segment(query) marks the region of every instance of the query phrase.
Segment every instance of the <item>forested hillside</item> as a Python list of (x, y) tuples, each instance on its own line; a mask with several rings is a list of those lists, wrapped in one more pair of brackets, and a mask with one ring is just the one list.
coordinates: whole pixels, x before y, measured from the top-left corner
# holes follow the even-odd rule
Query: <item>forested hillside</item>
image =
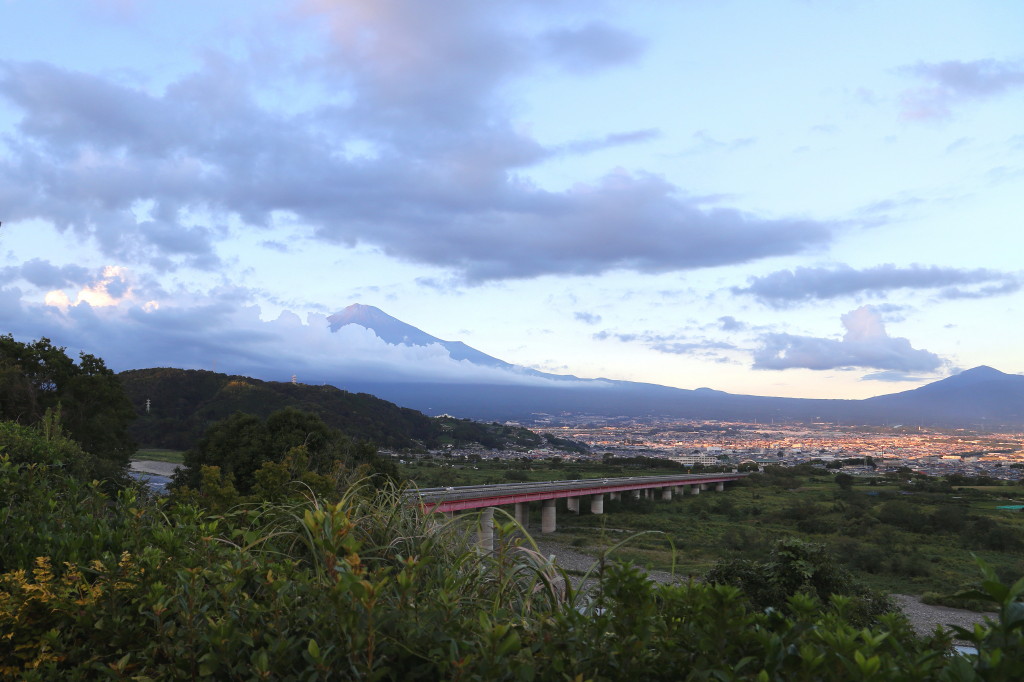
[[(525, 428), (446, 417), (434, 418), (365, 393), (352, 393), (327, 385), (322, 386), (264, 381), (242, 376), (230, 376), (209, 371), (156, 368), (125, 371), (118, 376), (139, 417), (131, 426), (131, 435), (144, 447), (184, 450), (194, 446), (204, 431), (212, 424), (239, 411), (264, 418), (277, 411), (289, 407), (318, 415), (328, 426), (338, 429), (353, 439), (369, 441), (388, 449), (417, 449), (477, 443), (489, 448), (533, 448), (546, 440)], [(558, 449), (578, 450), (581, 446), (570, 441), (551, 444)]]

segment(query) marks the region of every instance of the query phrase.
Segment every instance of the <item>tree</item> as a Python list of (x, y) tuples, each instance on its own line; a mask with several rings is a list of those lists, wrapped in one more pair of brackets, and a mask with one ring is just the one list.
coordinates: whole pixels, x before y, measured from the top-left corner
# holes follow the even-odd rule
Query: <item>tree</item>
[(855, 480), (852, 475), (845, 473), (837, 473), (834, 478), (835, 483), (843, 490), (850, 490)]
[(8, 333), (0, 336), (0, 418), (30, 424), (41, 422), (48, 410), (54, 411), (60, 408), (62, 426), (71, 438), (79, 443), (84, 450), (100, 458), (108, 470), (99, 472), (103, 476), (113, 476), (124, 470), (136, 446), (128, 434), (128, 426), (135, 417), (135, 413), (117, 377), (100, 358), (83, 352), (77, 365), (66, 353), (65, 348), (55, 346), (45, 337), (31, 343), (18, 342)]
[[(217, 467), (224, 481), (230, 480), (240, 494), (247, 495), (254, 492), (262, 469), (269, 463), (287, 462), (295, 469), (293, 479), (300, 480), (307, 471), (324, 476), (336, 475), (339, 468), (362, 471), (378, 482), (399, 477), (394, 463), (379, 456), (374, 445), (354, 441), (339, 431), (328, 427), (317, 415), (292, 408), (286, 408), (271, 414), (265, 421), (253, 415), (239, 412), (210, 426), (195, 447), (185, 452), (184, 465), (175, 477), (176, 484), (199, 489), (203, 483), (204, 467)], [(262, 488), (267, 489), (268, 485), (265, 481)]]
[(741, 589), (756, 610), (770, 608), (785, 610), (790, 597), (802, 593), (813, 595), (820, 604), (828, 604), (832, 594), (851, 598), (850, 619), (856, 624), (865, 626), (893, 608), (887, 598), (869, 589), (854, 578), (850, 572), (838, 564), (834, 556), (822, 545), (793, 538), (783, 538), (775, 543), (766, 561), (754, 561), (738, 559), (718, 562), (705, 577), (708, 583), (729, 584)]

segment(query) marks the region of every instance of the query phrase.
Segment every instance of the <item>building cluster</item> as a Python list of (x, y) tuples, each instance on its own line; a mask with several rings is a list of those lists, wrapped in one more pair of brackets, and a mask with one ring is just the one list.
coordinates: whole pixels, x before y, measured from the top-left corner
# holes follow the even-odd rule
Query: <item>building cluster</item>
[(899, 425), (882, 427), (823, 424), (767, 424), (669, 419), (645, 419), (580, 416), (541, 417), (539, 423), (525, 425), (588, 444), (591, 448), (590, 458), (644, 456), (670, 459), (689, 465), (737, 465), (746, 462), (781, 464), (820, 463), (824, 465), (839, 460), (871, 458), (874, 465), (864, 469), (875, 473), (907, 467), (928, 475), (982, 475), (1008, 480), (1021, 480), (1024, 476), (1024, 433), (981, 433), (964, 430), (932, 429)]

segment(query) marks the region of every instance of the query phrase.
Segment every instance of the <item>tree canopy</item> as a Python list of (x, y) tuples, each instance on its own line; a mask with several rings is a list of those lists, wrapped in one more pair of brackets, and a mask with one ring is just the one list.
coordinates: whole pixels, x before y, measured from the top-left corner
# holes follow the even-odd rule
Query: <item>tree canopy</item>
[(186, 452), (183, 467), (176, 476), (176, 483), (200, 490), (204, 481), (204, 467), (218, 467), (220, 473), (242, 496), (256, 492), (259, 483), (265, 488), (270, 464), (287, 463), (297, 479), (307, 473), (322, 476), (336, 475), (338, 469), (356, 470), (364, 466), (363, 473), (381, 479), (398, 477), (392, 462), (379, 457), (373, 444), (354, 441), (343, 433), (326, 425), (317, 415), (292, 408), (286, 408), (271, 414), (264, 420), (254, 415), (238, 412), (208, 428), (196, 446)]
[(124, 467), (135, 450), (135, 444), (128, 434), (128, 427), (136, 414), (115, 373), (106, 367), (102, 359), (87, 353), (80, 353), (77, 365), (67, 354), (65, 348), (53, 345), (45, 336), (31, 343), (19, 342), (9, 334), (0, 336), (0, 418), (27, 424), (39, 423), (49, 411), (60, 409), (61, 425), (71, 438), (106, 465), (107, 471), (100, 471), (100, 475), (112, 475)]

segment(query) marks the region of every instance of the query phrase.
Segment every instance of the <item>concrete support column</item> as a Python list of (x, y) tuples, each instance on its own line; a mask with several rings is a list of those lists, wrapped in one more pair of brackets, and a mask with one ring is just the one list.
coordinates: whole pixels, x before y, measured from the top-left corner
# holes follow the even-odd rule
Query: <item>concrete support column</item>
[(556, 531), (556, 499), (542, 500), (541, 523), (541, 533), (551, 533)]
[(570, 497), (566, 498), (567, 510), (579, 514), (579, 497)]
[(672, 498), (672, 488), (673, 487), (669, 486), (662, 489), (662, 493), (661, 498), (664, 501), (670, 501)]
[(591, 500), (590, 510), (592, 514), (603, 514), (603, 509), (604, 497), (603, 493), (592, 495)]
[(707, 490), (710, 488), (710, 484), (706, 483), (701, 483), (700, 485), (700, 489), (703, 490)]
[(609, 494), (609, 498), (611, 501), (615, 501), (620, 499), (620, 492), (612, 492)]
[(478, 534), (478, 546), (485, 551), (489, 552), (493, 550), (493, 542), (494, 524), (493, 520), (494, 514), (494, 507), (487, 507), (480, 511)]
[(716, 488), (715, 488), (717, 492), (721, 492), (724, 491), (724, 482), (719, 482), (716, 484)]
[(514, 503), (514, 514), (516, 522), (520, 524), (525, 530), (528, 526), (528, 517), (529, 513), (528, 508), (528, 503)]
[(701, 492), (701, 488), (700, 484), (696, 484), (691, 486), (691, 491), (693, 495), (697, 495)]
[(685, 485), (681, 485), (679, 486), (678, 487), (678, 494), (682, 496), (686, 494), (689, 486)]
[(641, 491), (639, 489), (631, 491), (632, 495), (635, 500), (639, 500), (641, 497)]

